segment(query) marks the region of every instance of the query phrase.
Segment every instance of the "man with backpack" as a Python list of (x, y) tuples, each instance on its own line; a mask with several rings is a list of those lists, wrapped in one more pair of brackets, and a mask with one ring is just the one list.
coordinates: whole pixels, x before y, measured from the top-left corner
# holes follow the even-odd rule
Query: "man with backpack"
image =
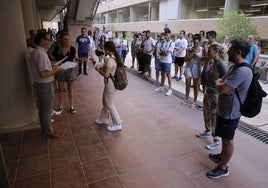
[(231, 46), (228, 52), (229, 61), (235, 63), (230, 68), (224, 77), (216, 80), (216, 87), (219, 93), (218, 102), (216, 122), (216, 127), (215, 134), (222, 138), (222, 148), (221, 153), (215, 154), (209, 154), (209, 158), (213, 161), (219, 165), (216, 168), (206, 173), (208, 178), (218, 178), (230, 175), (229, 174), (229, 162), (233, 154), (234, 150), (234, 145), (233, 140), (236, 128), (237, 128), (239, 120), (241, 116), (239, 100), (235, 92), (239, 93), (240, 99), (243, 104), (247, 96), (248, 91), (253, 77), (253, 73), (251, 69), (245, 66), (238, 66), (246, 61), (246, 57), (250, 50), (250, 46), (248, 42), (244, 40), (235, 39), (231, 42)]

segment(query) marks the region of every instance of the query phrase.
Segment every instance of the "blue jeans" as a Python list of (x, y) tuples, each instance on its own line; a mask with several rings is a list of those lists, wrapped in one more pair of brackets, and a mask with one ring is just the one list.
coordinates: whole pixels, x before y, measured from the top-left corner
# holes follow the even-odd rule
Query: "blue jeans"
[(53, 106), (54, 94), (54, 90), (53, 83), (51, 82), (49, 83), (35, 83), (34, 86), (35, 86), (38, 99), (38, 102), (39, 116), (41, 128), (45, 134), (46, 135), (54, 134), (53, 133), (53, 129), (51, 125), (51, 117)]

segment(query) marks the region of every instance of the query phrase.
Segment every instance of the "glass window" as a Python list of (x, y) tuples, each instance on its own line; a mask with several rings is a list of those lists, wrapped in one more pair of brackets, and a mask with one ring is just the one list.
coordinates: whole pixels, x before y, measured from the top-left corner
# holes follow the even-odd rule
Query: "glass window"
[(246, 15), (253, 17), (260, 16), (267, 16), (268, 14), (268, 0), (240, 0), (240, 4), (239, 9), (243, 11)]
[(119, 9), (118, 12), (118, 16), (119, 20), (118, 21), (119, 23), (124, 22), (129, 22), (130, 20), (130, 9), (128, 6), (127, 8)]
[(188, 19), (192, 19), (209, 18), (217, 18), (217, 15), (219, 11), (223, 11), (225, 4), (225, 0), (216, 0), (218, 1), (212, 0), (192, 0), (184, 3), (189, 7), (188, 18)]
[(134, 13), (133, 17), (134, 17), (133, 21), (137, 22), (144, 21), (148, 21), (148, 17), (149, 5), (148, 3), (143, 3), (145, 4), (140, 4), (133, 7), (133, 11)]

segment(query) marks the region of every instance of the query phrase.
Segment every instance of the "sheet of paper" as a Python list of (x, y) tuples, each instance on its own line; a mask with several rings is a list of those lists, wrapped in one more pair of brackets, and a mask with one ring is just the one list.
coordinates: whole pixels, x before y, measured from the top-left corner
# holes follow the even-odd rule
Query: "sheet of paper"
[(68, 69), (76, 67), (77, 64), (74, 62), (73, 62), (68, 61), (64, 63), (59, 66), (60, 67), (64, 69)]
[(59, 61), (56, 62), (55, 65), (58, 66), (65, 60), (69, 57), (67, 56), (65, 57)]

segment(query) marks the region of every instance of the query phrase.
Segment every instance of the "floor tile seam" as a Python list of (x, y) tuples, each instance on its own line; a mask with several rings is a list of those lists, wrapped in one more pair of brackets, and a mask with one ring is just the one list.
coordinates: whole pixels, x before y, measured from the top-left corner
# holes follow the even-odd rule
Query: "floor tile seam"
[[(78, 166), (79, 165), (82, 171), (84, 181), (87, 183), (86, 174), (83, 168), (82, 161), (78, 151), (78, 148), (73, 134), (73, 130), (71, 128), (71, 123), (70, 126), (71, 135), (74, 145), (75, 151), (79, 161), (79, 162)], [(70, 123), (69, 115), (67, 115), (67, 121)], [(72, 166), (77, 166), (77, 164), (75, 165)], [(71, 166), (68, 166), (69, 169)]]
[[(29, 178), (39, 176), (44, 174), (48, 174), (46, 173), (50, 174), (50, 171), (46, 171), (46, 172), (39, 173), (31, 175), (25, 176), (18, 178), (17, 177), (17, 181)], [(51, 181), (51, 180), (50, 179), (50, 181)]]
[(51, 165), (52, 167), (51, 163), (50, 150), (50, 140), (47, 140), (47, 144), (48, 158), (49, 172), (50, 187), (51, 188), (53, 187), (52, 180)]
[(13, 182), (13, 185), (10, 187), (15, 187), (17, 179), (18, 179), (17, 176), (18, 176), (20, 161), (21, 161), (20, 158), (22, 150), (23, 141), (25, 134), (25, 130), (22, 131), (22, 136), (19, 148), (19, 149), (16, 165), (16, 170)]
[[(98, 134), (97, 135), (98, 139), (99, 138), (102, 145), (104, 149), (104, 152), (107, 158), (111, 164), (113, 168), (117, 175), (119, 175), (118, 171), (115, 165), (112, 160), (111, 156), (109, 155), (108, 151), (103, 143), (103, 142), (100, 138)], [(98, 161), (97, 159), (96, 161)]]
[[(86, 181), (86, 182), (88, 185), (100, 182), (111, 179), (112, 178), (117, 177), (117, 175), (120, 179), (119, 174), (114, 174), (116, 175), (113, 175), (103, 178), (89, 182)], [(121, 181), (121, 183), (122, 183), (122, 182)]]
[(105, 146), (102, 140), (99, 135), (98, 133), (97, 135), (96, 127), (92, 125), (95, 132), (97, 136), (100, 141), (100, 142), (104, 149), (104, 151), (108, 159), (112, 165), (113, 168), (120, 180), (124, 188), (127, 187), (123, 184), (125, 183), (123, 182), (118, 170), (115, 165), (111, 157), (108, 152), (108, 151)]

